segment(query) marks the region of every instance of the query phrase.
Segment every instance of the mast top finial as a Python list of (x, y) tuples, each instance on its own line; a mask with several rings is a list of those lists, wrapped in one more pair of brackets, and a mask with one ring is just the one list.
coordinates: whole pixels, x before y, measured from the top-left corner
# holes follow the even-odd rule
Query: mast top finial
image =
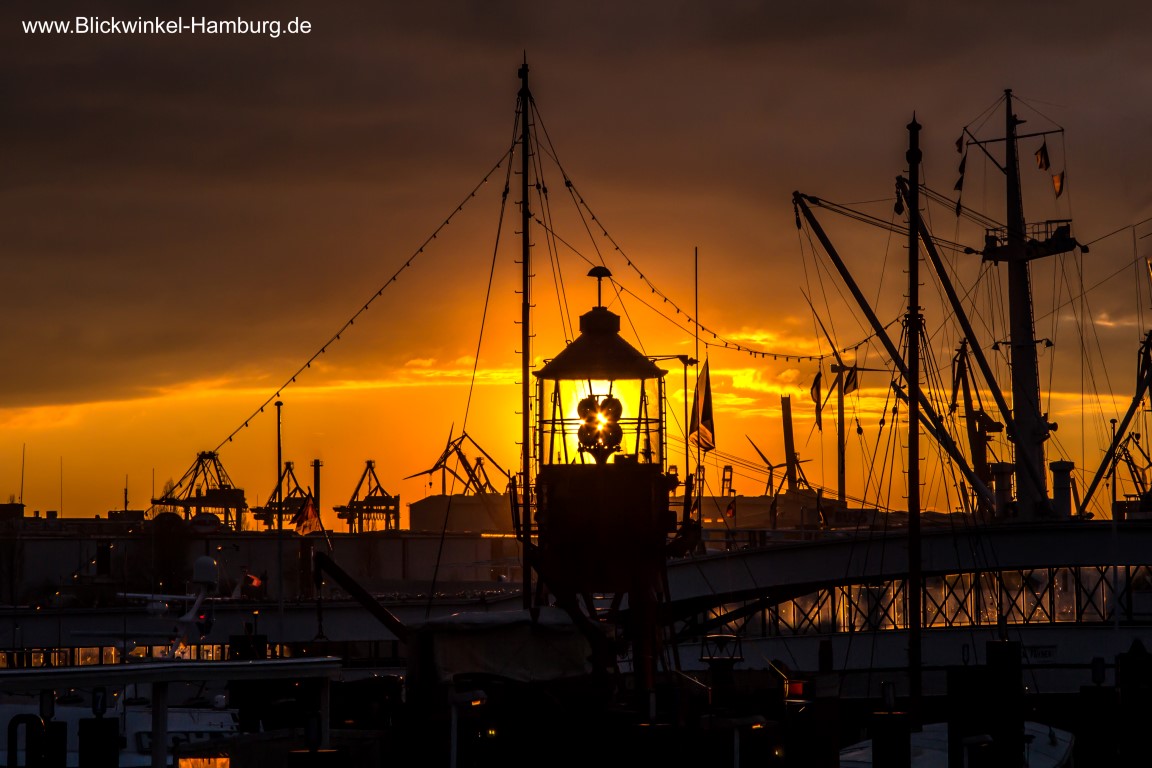
[(612, 272), (605, 266), (595, 266), (589, 271), (588, 276), (597, 278), (597, 306), (602, 306), (602, 295), (601, 291), (602, 285), (602, 280), (606, 277), (611, 277)]

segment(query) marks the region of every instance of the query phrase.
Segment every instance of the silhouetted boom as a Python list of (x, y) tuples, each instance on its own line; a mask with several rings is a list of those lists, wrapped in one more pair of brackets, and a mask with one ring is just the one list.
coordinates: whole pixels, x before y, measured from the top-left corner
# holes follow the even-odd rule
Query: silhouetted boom
[(363, 606), (402, 642), (406, 643), (410, 634), (410, 629), (393, 614), (384, 607), (351, 576), (335, 563), (334, 559), (317, 550), (314, 554), (314, 577), (317, 590), (322, 586), (322, 573), (330, 575), (342, 589)]

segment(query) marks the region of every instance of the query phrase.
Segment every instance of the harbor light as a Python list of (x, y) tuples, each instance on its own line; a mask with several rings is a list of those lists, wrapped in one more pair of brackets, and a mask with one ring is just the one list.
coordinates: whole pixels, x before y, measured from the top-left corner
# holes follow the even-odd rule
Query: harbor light
[[(612, 275), (607, 268), (595, 266), (588, 275), (597, 279), (597, 304), (579, 318), (580, 335), (534, 373), (537, 391), (530, 411), (535, 415), (532, 452), (537, 468), (530, 525), (520, 527), (529, 548), (526, 554), (558, 603), (578, 605), (584, 596), (598, 593), (629, 602), (629, 625), (621, 631), (630, 638), (638, 701), (652, 711), (655, 669), (662, 641), (654, 620), (669, 537), (677, 531), (677, 516), (671, 505), (671, 494), (680, 481), (667, 470), (665, 369), (620, 336), (621, 318), (603, 305), (602, 280)], [(585, 632), (598, 658), (610, 658), (618, 653), (614, 639), (598, 629)]]
[[(536, 485), (536, 515), (542, 548), (549, 553), (546, 567), (554, 576), (553, 589), (575, 589), (577, 593), (627, 591), (652, 579), (652, 567), (662, 559), (665, 536), (675, 529), (675, 516), (669, 517), (668, 497), (677, 480), (664, 469), (666, 453), (664, 376), (668, 373), (620, 336), (620, 317), (599, 303), (580, 317), (580, 335), (534, 373), (537, 378), (535, 452), (539, 466)], [(600, 282), (612, 273), (598, 266), (588, 274), (598, 280), (597, 300), (601, 298)], [(599, 552), (599, 557), (588, 558), (589, 552)]]
[[(664, 411), (665, 407), (664, 377), (666, 372), (620, 336), (620, 317), (599, 304), (580, 317), (580, 335), (537, 372), (536, 414), (536, 455), (541, 466), (594, 463), (599, 465), (621, 462), (661, 465), (665, 457)], [(598, 266), (588, 273), (599, 281), (612, 273)]]

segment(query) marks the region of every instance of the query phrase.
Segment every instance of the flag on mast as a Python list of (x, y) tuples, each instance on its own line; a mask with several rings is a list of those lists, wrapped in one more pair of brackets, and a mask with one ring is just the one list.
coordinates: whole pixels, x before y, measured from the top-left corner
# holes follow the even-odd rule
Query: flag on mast
[(302, 508), (294, 517), (292, 521), (298, 534), (303, 535), (316, 532), (320, 532), (324, 530), (320, 517), (315, 505), (312, 497), (308, 496)]
[(822, 431), (822, 423), (821, 419), (822, 411), (821, 386), (822, 372), (818, 371), (810, 389), (810, 395), (815, 405), (815, 421), (818, 430)]
[(1035, 154), (1037, 166), (1040, 170), (1048, 171), (1050, 167), (1050, 158), (1046, 144), (1046, 140), (1044, 140), (1041, 146)]
[(843, 394), (849, 394), (855, 391), (859, 388), (858, 368), (854, 365), (846, 371), (843, 386)]
[(715, 448), (713, 412), (708, 361), (706, 360), (699, 376), (694, 395), (691, 424), (688, 439), (690, 443), (697, 446), (705, 452)]

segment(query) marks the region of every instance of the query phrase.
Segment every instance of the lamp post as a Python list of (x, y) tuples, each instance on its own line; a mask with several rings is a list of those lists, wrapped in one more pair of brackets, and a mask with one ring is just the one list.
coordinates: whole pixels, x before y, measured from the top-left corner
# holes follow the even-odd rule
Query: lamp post
[(276, 410), (277, 442), (277, 456), (275, 504), (274, 508), (277, 515), (277, 531), (282, 531), (282, 472), (283, 464), (282, 457), (281, 410), (283, 405), (282, 401), (278, 400), (274, 403)]
[(282, 480), (283, 476), (281, 418), (282, 401), (278, 400), (275, 402), (277, 421), (277, 477), (275, 494), (276, 498), (274, 509), (277, 520), (277, 588), (279, 631), (280, 640), (284, 636), (284, 584), (283, 561), (283, 497)]

